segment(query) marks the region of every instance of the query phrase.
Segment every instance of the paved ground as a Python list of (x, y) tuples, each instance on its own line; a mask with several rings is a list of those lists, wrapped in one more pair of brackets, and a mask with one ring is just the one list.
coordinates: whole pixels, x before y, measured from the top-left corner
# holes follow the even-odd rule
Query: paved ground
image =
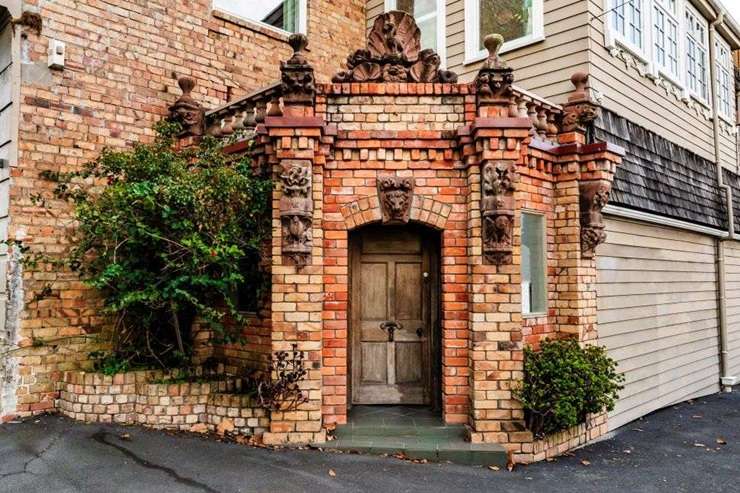
[[(350, 492), (354, 491), (393, 492), (418, 491), (429, 492), (476, 491), (530, 492), (740, 492), (740, 390), (729, 395), (713, 396), (656, 413), (628, 426), (613, 439), (595, 444), (554, 462), (518, 467), (512, 472), (446, 464), (414, 464), (390, 458), (322, 453), (308, 450), (274, 451), (220, 443), (199, 437), (177, 436), (134, 428), (77, 424), (65, 419), (51, 416), (18, 424), (0, 425), (0, 492), (44, 493), (129, 491), (138, 493), (197, 492)], [(129, 439), (121, 438), (124, 433), (131, 434)]]

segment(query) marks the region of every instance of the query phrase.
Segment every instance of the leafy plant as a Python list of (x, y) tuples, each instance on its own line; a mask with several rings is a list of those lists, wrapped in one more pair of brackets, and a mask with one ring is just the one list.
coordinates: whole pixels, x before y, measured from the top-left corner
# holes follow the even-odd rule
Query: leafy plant
[(539, 352), (529, 348), (525, 348), (524, 379), (520, 387), (515, 392), (516, 397), (520, 400), (524, 408), (528, 427), (537, 438), (566, 429), (586, 421), (588, 415), (613, 410), (624, 380), (624, 376), (616, 371), (616, 362), (607, 355), (605, 347), (589, 346), (581, 347), (574, 338), (542, 342)]
[[(177, 149), (174, 144), (179, 125), (163, 122), (158, 125), (156, 140), (124, 151), (105, 150), (98, 159), (74, 173), (45, 173), (46, 178), (56, 181), (55, 196), (72, 201), (77, 224), (73, 247), (65, 262), (102, 295), (105, 312), (113, 317), (112, 352), (96, 357), (104, 371), (122, 371), (133, 366), (145, 365), (169, 368), (186, 364), (192, 351), (192, 324), (197, 317), (203, 320), (222, 342), (233, 342), (239, 338), (231, 327), (245, 322), (234, 302), (234, 292), (239, 284), (263, 285), (265, 281), (258, 261), (270, 231), (269, 212), (270, 180), (255, 173), (248, 157), (227, 156), (218, 141), (206, 137), (197, 148)], [(245, 267), (244, 258), (258, 259)]]

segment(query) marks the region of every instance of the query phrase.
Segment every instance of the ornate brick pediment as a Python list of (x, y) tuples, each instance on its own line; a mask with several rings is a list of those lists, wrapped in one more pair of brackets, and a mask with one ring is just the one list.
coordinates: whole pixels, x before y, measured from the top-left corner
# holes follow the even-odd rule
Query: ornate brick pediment
[(457, 75), (450, 71), (440, 70), (441, 60), (437, 53), (430, 49), (421, 50), (421, 33), (413, 17), (405, 12), (392, 11), (377, 17), (369, 35), (366, 49), (359, 49), (347, 58), (347, 70), (341, 71), (332, 78), (333, 82), (371, 82), (375, 81), (390, 82), (439, 82), (452, 83), (457, 82)]
[(413, 193), (414, 183), (413, 179), (393, 176), (378, 177), (378, 193), (382, 214), (382, 223), (409, 223), (411, 207), (413, 200)]

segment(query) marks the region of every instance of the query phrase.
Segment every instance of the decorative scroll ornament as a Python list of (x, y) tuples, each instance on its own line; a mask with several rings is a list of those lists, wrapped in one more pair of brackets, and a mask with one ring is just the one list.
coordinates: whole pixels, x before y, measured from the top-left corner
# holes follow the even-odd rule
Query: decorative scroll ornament
[(588, 82), (589, 74), (578, 72), (571, 77), (571, 81), (575, 89), (568, 99), (568, 103), (564, 106), (564, 114), (562, 122), (562, 131), (569, 132), (578, 130), (590, 133), (594, 121), (599, 117), (598, 107), (592, 103), (589, 95)]
[(413, 179), (393, 176), (378, 177), (378, 194), (381, 206), (383, 223), (408, 223), (410, 218), (410, 211), (413, 198), (413, 192), (414, 184)]
[(359, 49), (346, 59), (347, 69), (336, 74), (332, 80), (337, 83), (348, 82), (369, 82), (373, 81), (394, 82), (435, 82), (452, 83), (457, 82), (457, 75), (452, 72), (439, 69), (441, 62), (439, 55), (432, 49), (421, 50), (421, 33), (413, 17), (405, 12), (391, 11), (377, 17), (368, 38), (367, 49)]
[(499, 52), (504, 42), (504, 38), (499, 34), (489, 34), (484, 39), (484, 45), (489, 53), (488, 57), (483, 64), (475, 80), (478, 100), (480, 102), (507, 103), (512, 95), (512, 91), (511, 87), (514, 81), (513, 71), (507, 65), (499, 56)]
[(205, 109), (192, 97), (191, 93), (195, 86), (195, 80), (189, 77), (182, 77), (178, 79), (178, 84), (182, 91), (182, 95), (169, 109), (169, 119), (174, 122), (180, 123), (182, 127), (180, 137), (191, 136), (200, 136), (204, 134), (205, 128)]
[(310, 162), (296, 161), (284, 161), (284, 171), (281, 177), (283, 188), (283, 194), (280, 201), (280, 211), (282, 231), (282, 254), (300, 268), (309, 263), (312, 249), (312, 232), (311, 234), (313, 212), (311, 166)]
[(518, 179), (515, 163), (509, 161), (493, 161), (484, 163), (482, 167), (482, 196), (481, 203), (483, 250), (484, 263), (499, 265), (512, 263), (514, 215), (514, 196), (515, 184)]
[(604, 180), (592, 180), (579, 183), (580, 201), (581, 248), (582, 257), (588, 259), (593, 258), (595, 254), (595, 248), (606, 240), (605, 226), (602, 213), (602, 209), (607, 205), (611, 188), (611, 182)]
[(281, 63), (281, 87), (283, 99), (286, 104), (313, 105), (316, 90), (315, 83), (314, 69), (308, 62), (305, 56), (305, 49), (308, 43), (308, 38), (303, 34), (292, 34), (288, 41), (294, 52), (289, 60)]

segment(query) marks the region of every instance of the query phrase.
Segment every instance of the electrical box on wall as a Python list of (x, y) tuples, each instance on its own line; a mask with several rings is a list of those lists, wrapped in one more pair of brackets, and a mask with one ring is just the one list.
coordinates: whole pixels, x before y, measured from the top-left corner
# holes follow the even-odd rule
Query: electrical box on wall
[(61, 41), (51, 39), (49, 40), (48, 57), (48, 67), (54, 69), (63, 69), (65, 64), (65, 44)]

